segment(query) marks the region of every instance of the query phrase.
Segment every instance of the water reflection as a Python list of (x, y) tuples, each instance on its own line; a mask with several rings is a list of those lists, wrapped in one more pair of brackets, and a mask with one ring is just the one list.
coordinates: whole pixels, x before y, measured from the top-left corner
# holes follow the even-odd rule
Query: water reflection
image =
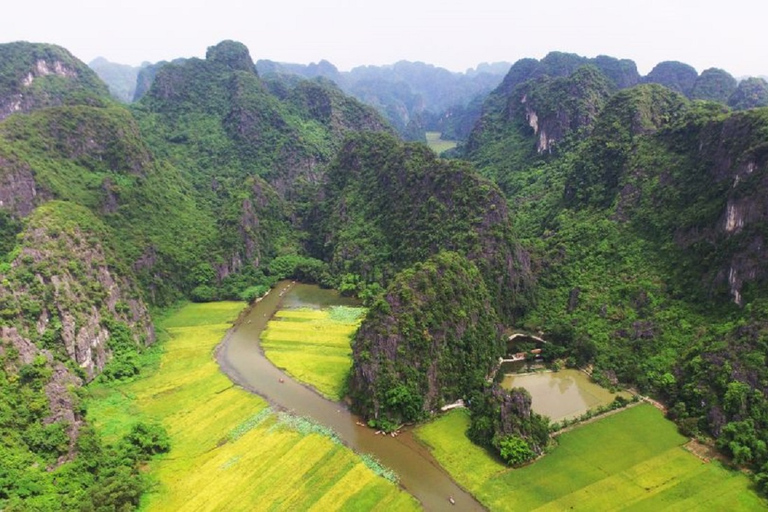
[(567, 369), (556, 372), (541, 372), (523, 375), (507, 374), (502, 382), (503, 388), (521, 387), (527, 390), (532, 396), (532, 409), (537, 413), (548, 416), (552, 421), (559, 421), (580, 416), (592, 408), (612, 402), (617, 395), (593, 382), (587, 375), (580, 371), (572, 369)]

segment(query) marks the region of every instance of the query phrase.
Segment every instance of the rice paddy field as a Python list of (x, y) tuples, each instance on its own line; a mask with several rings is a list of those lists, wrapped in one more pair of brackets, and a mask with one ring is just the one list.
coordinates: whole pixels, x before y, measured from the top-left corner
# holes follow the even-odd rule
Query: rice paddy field
[(358, 328), (366, 309), (346, 306), (334, 306), (326, 309), (284, 309), (277, 312), (262, 334), (261, 344), (267, 358), (297, 380), (312, 385), (323, 395), (333, 400), (341, 400), (345, 393), (345, 383), (351, 367), (351, 339)]
[(387, 480), (374, 474), (359, 456), (341, 444), (320, 427), (303, 419), (272, 411), (263, 399), (235, 387), (221, 371), (211, 354), (245, 304), (226, 303), (188, 304), (161, 320), (159, 327), (168, 334), (154, 366), (141, 378), (129, 383), (91, 386), (87, 402), (89, 419), (106, 440), (115, 440), (125, 433), (136, 420), (160, 421), (170, 433), (172, 446), (169, 453), (153, 460), (148, 467), (148, 476), (154, 483), (152, 490), (144, 496), (141, 509), (151, 511), (270, 510), (413, 510), (419, 507), (412, 497)]
[(457, 146), (457, 142), (455, 141), (444, 140), (440, 139), (441, 133), (439, 132), (426, 132), (427, 145), (438, 155), (443, 152), (454, 148)]
[(418, 429), (417, 436), (430, 447), (435, 457), (456, 480), (492, 510), (534, 510), (547, 511), (570, 510), (624, 510), (647, 511), (670, 510), (765, 510), (767, 504), (754, 492), (746, 475), (728, 469), (717, 461), (705, 462), (682, 448), (688, 439), (677, 433), (675, 425), (667, 420), (653, 407), (643, 404), (580, 427), (558, 437), (558, 446), (549, 454), (534, 463), (519, 469), (509, 469), (467, 439), (465, 433), (469, 423), (468, 413), (463, 410), (453, 411)]

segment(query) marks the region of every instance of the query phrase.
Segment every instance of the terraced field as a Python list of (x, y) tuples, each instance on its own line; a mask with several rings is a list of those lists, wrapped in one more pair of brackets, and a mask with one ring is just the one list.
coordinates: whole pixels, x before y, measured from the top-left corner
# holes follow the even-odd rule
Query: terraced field
[(162, 321), (161, 326), (169, 335), (157, 368), (141, 379), (125, 384), (93, 387), (88, 402), (89, 418), (105, 437), (115, 439), (139, 419), (161, 421), (171, 435), (172, 450), (150, 464), (148, 476), (156, 483), (142, 504), (142, 509), (163, 511), (242, 510), (412, 510), (418, 507), (413, 498), (385, 479), (375, 475), (355, 453), (322, 433), (322, 429), (287, 415), (274, 413), (265, 401), (234, 386), (220, 371), (211, 353), (242, 308), (242, 303), (189, 304)]
[(261, 344), (268, 359), (299, 381), (310, 384), (316, 388), (320, 393), (333, 400), (343, 399), (346, 379), (352, 365), (350, 342), (362, 319), (366, 309), (342, 306), (336, 306), (326, 309), (285, 309), (277, 312), (261, 336)]
[(676, 432), (675, 426), (650, 405), (640, 405), (559, 436), (557, 449), (535, 463), (519, 469), (510, 470), (468, 440), (464, 434), (470, 422), (466, 411), (456, 411), (419, 428), (417, 435), (432, 448), (433, 454), (458, 482), (462, 484), (492, 510), (627, 510), (646, 511), (669, 510), (762, 510), (767, 504), (751, 490), (749, 479), (741, 473), (729, 470), (718, 462), (706, 463), (682, 448), (687, 439)]

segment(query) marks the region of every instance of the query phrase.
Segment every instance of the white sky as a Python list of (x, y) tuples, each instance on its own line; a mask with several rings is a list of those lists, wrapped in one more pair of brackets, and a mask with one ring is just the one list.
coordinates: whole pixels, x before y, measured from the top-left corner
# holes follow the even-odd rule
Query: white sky
[(537, 0), (381, 0), (374, 2), (359, 0), (169, 0), (133, 0), (119, 3), (106, 0), (17, 0), (4, 5), (0, 25), (0, 43), (21, 40), (59, 44), (86, 62), (102, 55), (111, 61), (135, 65), (180, 57), (204, 56), (207, 47), (227, 38), (246, 43), (255, 61), (262, 58), (285, 62), (306, 63), (327, 59), (343, 71), (362, 64), (390, 64), (400, 60), (422, 61), (460, 72), (481, 62), (514, 61), (524, 57), (540, 58), (553, 49), (592, 57), (603, 54), (635, 60), (642, 75), (662, 60), (678, 60), (690, 64), (700, 72), (709, 67), (721, 67), (735, 76), (768, 75), (768, 3), (764, 0)]

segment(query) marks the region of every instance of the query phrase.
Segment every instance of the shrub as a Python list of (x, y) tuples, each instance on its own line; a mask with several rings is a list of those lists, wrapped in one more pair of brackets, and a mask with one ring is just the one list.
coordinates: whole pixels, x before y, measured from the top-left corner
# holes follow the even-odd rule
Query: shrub
[(269, 265), (269, 273), (279, 279), (292, 278), (306, 282), (317, 283), (325, 283), (328, 279), (328, 269), (327, 264), (318, 259), (296, 255), (286, 255), (275, 258)]
[(130, 432), (123, 438), (124, 448), (129, 456), (139, 461), (147, 461), (152, 455), (169, 452), (170, 448), (170, 439), (166, 430), (162, 425), (155, 423), (148, 423), (140, 422), (133, 425)]
[(500, 455), (505, 462), (510, 465), (518, 465), (535, 458), (536, 454), (525, 440), (520, 437), (513, 435), (508, 435), (497, 442)]
[(239, 293), (239, 298), (242, 300), (250, 303), (261, 297), (267, 293), (270, 288), (265, 285), (257, 285), (255, 286), (251, 286), (245, 289)]
[(200, 285), (195, 287), (190, 294), (192, 301), (197, 302), (211, 302), (217, 300), (217, 293), (215, 289), (207, 285)]

